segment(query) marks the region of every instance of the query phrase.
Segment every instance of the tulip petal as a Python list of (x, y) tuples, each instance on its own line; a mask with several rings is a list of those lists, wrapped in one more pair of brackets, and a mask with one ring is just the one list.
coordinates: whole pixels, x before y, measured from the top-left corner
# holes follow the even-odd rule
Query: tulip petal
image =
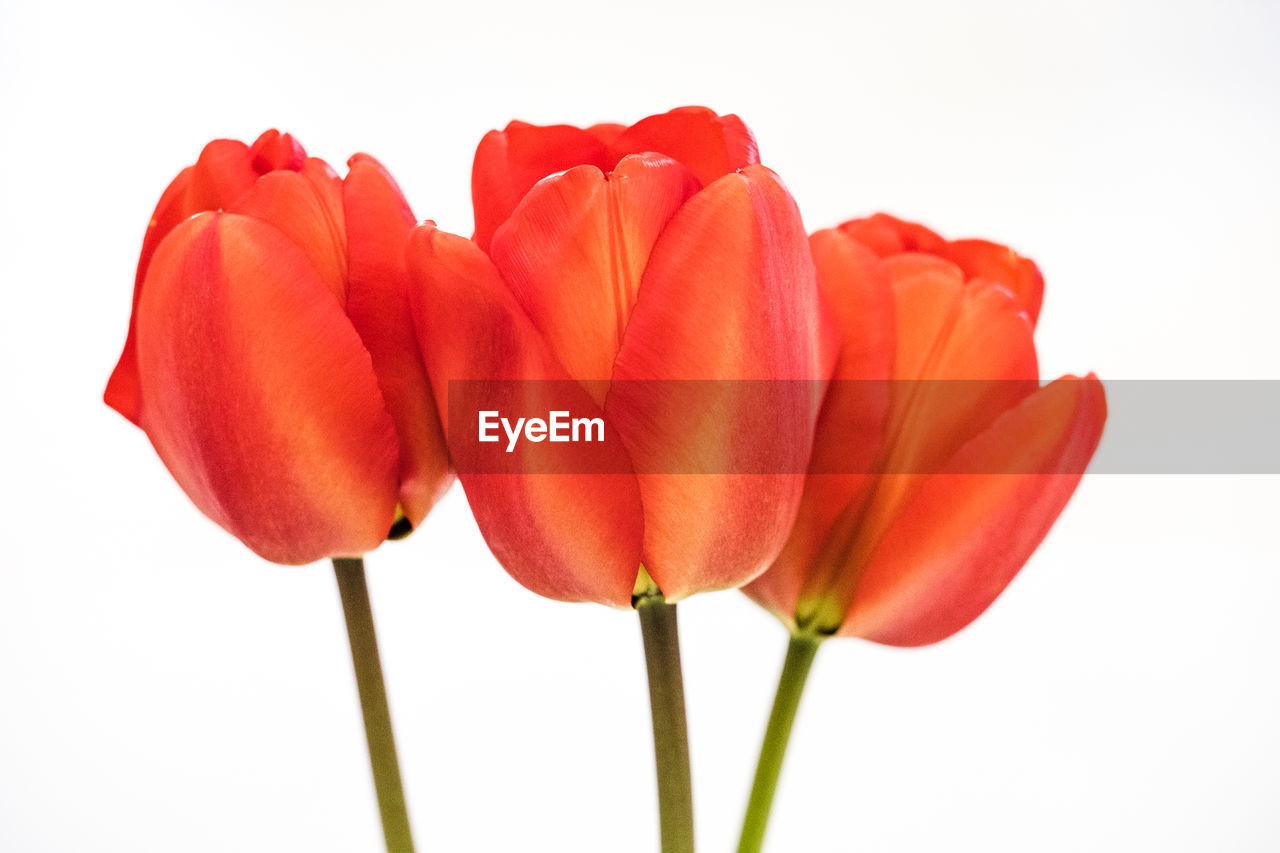
[(829, 491), (838, 487), (850, 499), (872, 464), (884, 433), (889, 404), (889, 389), (895, 355), (895, 299), (888, 274), (875, 255), (857, 242), (835, 230), (818, 231), (809, 239), (819, 283), (836, 323), (839, 351), (831, 383), (826, 390), (809, 470), (821, 473), (828, 501), (835, 496)]
[(788, 623), (793, 619), (800, 591), (816, 561), (829, 529), (864, 488), (882, 440), (888, 409), (895, 347), (894, 296), (887, 273), (876, 254), (860, 242), (833, 228), (816, 232), (809, 239), (819, 282), (838, 328), (841, 347), (832, 383), (827, 388), (814, 437), (813, 452), (796, 521), (783, 551), (768, 571), (745, 587), (744, 592)]
[(205, 213), (182, 223), (160, 245), (149, 269), (138, 313), (138, 361), (140, 381), (147, 394), (141, 424), (174, 477), (199, 508), (267, 560), (298, 565), (328, 556), (362, 554), (384, 540), (395, 513), (398, 450), (393, 424), (384, 407), (368, 355), (342, 309), (303, 254), (283, 233), (259, 221), (238, 215)]
[(289, 133), (281, 133), (275, 129), (270, 129), (259, 136), (249, 149), (253, 166), (260, 175), (276, 170), (284, 170), (297, 171), (302, 169), (307, 158), (306, 153), (301, 144)]
[(881, 257), (887, 257), (905, 252), (931, 254), (940, 254), (947, 241), (926, 227), (882, 213), (876, 213), (869, 217), (851, 220), (841, 225), (838, 230), (861, 243)]
[[(587, 600), (628, 607), (640, 563), (643, 521), (636, 478), (631, 474), (511, 474), (471, 473), (479, 467), (467, 455), (473, 446), (455, 431), (456, 418), (470, 415), (450, 412), (449, 380), (523, 380), (524, 401), (536, 407), (540, 399), (563, 401), (565, 385), (576, 386), (507, 289), (492, 263), (473, 242), (424, 225), (412, 232), (408, 253), (410, 299), (422, 352), (461, 481), (479, 527), (496, 558), (517, 581), (538, 594), (561, 600)], [(579, 389), (571, 404), (576, 416), (599, 417), (601, 412), (586, 391)], [(618, 445), (613, 470), (630, 471), (624, 450)]]
[(486, 252), (497, 228), (509, 217), (526, 193), (539, 181), (545, 177), (579, 165), (593, 165), (604, 171), (610, 170), (618, 158), (611, 158), (606, 143), (590, 132), (567, 125), (539, 126), (513, 120), (503, 131), (490, 131), (481, 141), (476, 151), (472, 174), (472, 193), (475, 212), (475, 242)]
[(393, 178), (375, 158), (359, 153), (349, 160), (349, 173), (343, 184), (343, 199), (349, 260), (347, 313), (370, 354), (382, 394), (395, 425), (401, 448), (400, 502), (408, 521), (416, 527), (452, 482), (444, 433), (421, 356), (410, 310), (404, 246), (415, 224), (414, 216)]
[[(855, 602), (839, 633), (893, 645), (912, 646), (938, 642), (969, 624), (995, 600), (1033, 553), (1069, 499), (1099, 441), (1106, 416), (1105, 396), (1101, 384), (1092, 374), (1082, 380), (1070, 376), (1054, 382), (999, 418), (990, 428), (963, 448), (942, 473), (929, 477), (874, 551), (857, 589)], [(977, 473), (973, 472), (1041, 471), (1045, 473)]]
[(161, 238), (192, 213), (187, 208), (186, 201), (194, 167), (186, 167), (167, 187), (156, 207), (147, 229), (135, 278), (130, 320), (123, 351), (109, 379), (103, 399), (106, 403), (136, 425), (139, 421), (141, 399), (137, 373), (136, 346), (136, 314), (146, 270)]
[(254, 156), (250, 147), (239, 141), (223, 139), (211, 142), (205, 146), (194, 166), (185, 204), (189, 216), (204, 211), (214, 211), (226, 208), (252, 187), (262, 173), (254, 166)]
[[(576, 167), (536, 185), (494, 236), (489, 254), (510, 291), (568, 373), (579, 380), (608, 380), (653, 246), (669, 219), (699, 187), (687, 170), (673, 159), (654, 154), (624, 158), (610, 176), (591, 166)], [(597, 404), (602, 404), (605, 385), (597, 383)]]
[(1022, 257), (1007, 247), (984, 240), (969, 239), (947, 242), (940, 253), (949, 260), (959, 265), (969, 279), (984, 279), (1001, 284), (1016, 295), (1023, 309), (1028, 315), (1033, 328), (1037, 320), (1042, 303), (1044, 282), (1037, 265), (1029, 259)]
[(292, 240), (307, 256), (325, 284), (344, 306), (347, 300), (347, 239), (343, 211), (342, 182), (324, 160), (312, 158), (306, 161), (300, 171), (276, 170), (263, 175), (244, 195), (226, 207), (228, 212), (254, 217), (273, 226)]
[(142, 403), (137, 374), (136, 341), (136, 315), (144, 281), (151, 259), (161, 240), (174, 228), (189, 217), (206, 210), (218, 210), (232, 203), (251, 188), (259, 175), (253, 164), (253, 156), (249, 147), (236, 140), (220, 139), (206, 144), (195, 165), (183, 169), (165, 190), (152, 215), (145, 234), (135, 277), (131, 317), (124, 347), (106, 388), (104, 401), (137, 426)]
[[(806, 236), (794, 201), (772, 171), (755, 166), (725, 177), (698, 193), (676, 214), (654, 247), (618, 357), (606, 409), (609, 420), (623, 436), (640, 477), (645, 516), (645, 566), (669, 600), (704, 590), (740, 585), (760, 572), (776, 557), (794, 520), (819, 403), (815, 391), (822, 363), (821, 325), (824, 321)], [(669, 380), (703, 380), (703, 399), (691, 402)], [(696, 470), (749, 471), (766, 473), (677, 473)], [(773, 397), (771, 409), (758, 406), (760, 393)]]
[(760, 162), (757, 146), (752, 133), (737, 115), (720, 116), (706, 107), (684, 107), (643, 119), (624, 131), (614, 139), (611, 148), (615, 159), (630, 154), (657, 152), (676, 159), (689, 169), (702, 186), (706, 186), (723, 176)]
[[(965, 285), (961, 270), (952, 263), (926, 254), (897, 254), (881, 262), (893, 288), (896, 349), (893, 383), (889, 389), (890, 407), (874, 468), (877, 475), (859, 486), (852, 499), (840, 506), (808, 568), (798, 599), (835, 602), (822, 619), (825, 628), (834, 614), (843, 615), (852, 600), (867, 560), (925, 479), (919, 475), (939, 471), (959, 448), (1038, 388), (1036, 357), (1029, 324), (1014, 295), (996, 284)], [(820, 435), (816, 441), (820, 447), (826, 439)]]
[(814, 233), (809, 239), (820, 289), (827, 298), (842, 343), (835, 378), (856, 380), (885, 379), (891, 376), (894, 359), (894, 296), (888, 273), (879, 262), (878, 255), (837, 229), (826, 229)]
[(587, 128), (587, 132), (598, 139), (608, 147), (627, 129), (625, 125), (614, 123), (600, 123)]
[(972, 239), (948, 241), (924, 226), (878, 212), (870, 217), (848, 221), (838, 228), (841, 232), (857, 240), (883, 258), (902, 253), (925, 253), (949, 260), (961, 268), (966, 280), (980, 278), (1001, 284), (1016, 295), (1034, 326), (1039, 314), (1043, 293), (1043, 279), (1036, 265), (1005, 246), (984, 240)]
[(1030, 325), (1016, 298), (998, 285), (965, 286), (960, 269), (947, 262), (927, 255), (903, 254), (884, 261), (892, 284), (896, 308), (896, 341), (894, 401), (886, 435), (895, 444), (884, 460), (888, 472), (933, 471), (961, 445), (1038, 387), (1038, 367)]

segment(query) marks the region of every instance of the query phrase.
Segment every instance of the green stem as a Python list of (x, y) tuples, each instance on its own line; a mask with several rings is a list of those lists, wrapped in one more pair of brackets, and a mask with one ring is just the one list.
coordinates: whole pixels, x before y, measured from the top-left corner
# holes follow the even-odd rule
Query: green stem
[(357, 683), (375, 787), (388, 853), (413, 853), (414, 849), (399, 768), (362, 558), (335, 558), (333, 562), (344, 613)]
[(775, 699), (768, 723), (744, 820), (738, 853), (758, 853), (762, 849), (769, 817), (790, 735), (808, 674), (821, 641), (820, 637), (806, 636), (791, 636)]
[(666, 604), (660, 594), (640, 598), (636, 604), (641, 625), (650, 693), (657, 778), (662, 853), (694, 853), (692, 790), (683, 685), (679, 646), (676, 604)]

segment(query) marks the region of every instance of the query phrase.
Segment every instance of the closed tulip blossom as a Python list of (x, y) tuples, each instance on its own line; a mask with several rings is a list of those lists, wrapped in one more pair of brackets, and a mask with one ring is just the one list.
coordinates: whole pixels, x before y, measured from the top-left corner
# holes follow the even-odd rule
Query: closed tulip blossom
[[(769, 428), (753, 432), (752, 459), (773, 470), (690, 473), (683, 463), (718, 451), (714, 439), (762, 416), (739, 400), (719, 400), (718, 415), (700, 425), (662, 395), (670, 383), (688, 380), (803, 380), (822, 375), (820, 303), (806, 237), (796, 205), (777, 176), (759, 163), (754, 138), (739, 118), (687, 107), (647, 118), (631, 126), (542, 127), (516, 122), (486, 135), (477, 150), (473, 171), (474, 241), (423, 225), (410, 238), (409, 265), (417, 327), (459, 475), (480, 529), (499, 561), (518, 582), (547, 597), (640, 608), (642, 623), (672, 605), (644, 606), (748, 582), (775, 559), (794, 520), (818, 407), (801, 382), (768, 415)], [(598, 418), (621, 439), (597, 450), (612, 473), (478, 473), (457, 424), (474, 425), (475, 412), (450, 412), (449, 380), (520, 380), (526, 401), (553, 385), (576, 417)], [(664, 801), (664, 840), (682, 850), (671, 836), (670, 803)]]
[(1098, 444), (1107, 413), (1103, 388), (1095, 376), (1062, 378), (1041, 387), (1033, 335), (1044, 284), (1036, 265), (1002, 246), (982, 240), (947, 241), (924, 227), (880, 214), (812, 234), (811, 244), (821, 289), (834, 310), (841, 346), (817, 428), (802, 505), (787, 544), (769, 570), (743, 590), (780, 618), (793, 635), (752, 794), (740, 852), (758, 851), (799, 695), (820, 641), (829, 636), (853, 636), (900, 647), (936, 643), (966, 626), (989, 606), (1026, 562), (1068, 502)]
[[(621, 435), (619, 468), (630, 466), (636, 474), (502, 476), (471, 473), (459, 459), (459, 476), (483, 534), (506, 570), (527, 587), (548, 597), (630, 606), (641, 565), (669, 601), (703, 590), (737, 587), (761, 572), (777, 555), (794, 518), (803, 478), (784, 468), (777, 474), (692, 476), (662, 471), (655, 460), (677, 456), (704, 439), (674, 413), (642, 407), (652, 400), (643, 384), (683, 380), (807, 379), (820, 375), (819, 305), (813, 270), (796, 205), (775, 174), (759, 164), (751, 134), (738, 118), (693, 107), (651, 117), (632, 126), (540, 127), (516, 123), (486, 136), (477, 151), (473, 175), (475, 242), (424, 225), (414, 233), (408, 250), (415, 316), (440, 407), (447, 410), (449, 379), (531, 381), (584, 383), (574, 414), (596, 414)], [(807, 455), (817, 406), (796, 394), (794, 409), (774, 413), (775, 431), (757, 438), (785, 458)]]
[(408, 312), (403, 246), (416, 221), (394, 180), (376, 160), (362, 153), (351, 158), (345, 179), (322, 160), (309, 157), (293, 137), (271, 130), (249, 145), (234, 140), (214, 140), (165, 190), (146, 230), (137, 271), (128, 337), (105, 394), (105, 401), (144, 431), (171, 474), (199, 509), (266, 560), (295, 565), (333, 557), (348, 625), (390, 849), (411, 850), (360, 556), (420, 522), (451, 481), (447, 452)]
[(356, 154), (344, 180), (324, 161), (308, 157), (293, 137), (268, 130), (251, 146), (230, 139), (209, 142), (194, 165), (183, 170), (164, 192), (146, 231), (135, 282), (134, 307), (124, 351), (106, 389), (106, 402), (142, 429), (171, 473), (199, 509), (267, 560), (291, 564), (366, 553), (382, 542), (400, 518), (402, 527), (419, 523), (450, 481), (445, 444), (408, 315), (402, 244), (416, 221), (393, 179), (375, 159)]

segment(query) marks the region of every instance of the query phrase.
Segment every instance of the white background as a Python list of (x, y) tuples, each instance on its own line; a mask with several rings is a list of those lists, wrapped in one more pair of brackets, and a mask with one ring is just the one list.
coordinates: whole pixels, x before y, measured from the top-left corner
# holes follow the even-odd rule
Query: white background
[[(0, 2), (0, 356), (0, 454), (0, 851), (375, 851), (380, 839), (339, 604), (329, 568), (267, 565), (195, 511), (161, 467), (144, 436), (99, 400), (125, 332), (136, 253), (155, 199), (208, 139), (284, 128), (336, 165), (357, 149), (378, 155), (399, 179), (419, 216), (470, 233), (469, 166), (479, 136), (515, 117), (541, 123), (627, 121), (689, 102), (743, 115), (814, 228), (883, 208), (950, 234), (1005, 241), (1042, 263), (1049, 285), (1038, 338), (1045, 376), (1094, 369), (1105, 378), (1279, 378), (1280, 12), (1270, 3), (701, 3), (695, 2), (491, 4), (274, 2)], [(1280, 495), (1276, 477), (1088, 477), (1054, 531), (1004, 597), (970, 629), (940, 646), (901, 652), (851, 640), (826, 644), (806, 695), (770, 831), (771, 851), (1268, 851), (1280, 849), (1280, 550), (1274, 532)], [(421, 851), (655, 851), (657, 810), (637, 619), (625, 612), (544, 601), (516, 586), (489, 556), (457, 488), (411, 539), (370, 555), (370, 581), (415, 829)], [(681, 604), (701, 850), (731, 850), (786, 634), (763, 612), (731, 591)]]

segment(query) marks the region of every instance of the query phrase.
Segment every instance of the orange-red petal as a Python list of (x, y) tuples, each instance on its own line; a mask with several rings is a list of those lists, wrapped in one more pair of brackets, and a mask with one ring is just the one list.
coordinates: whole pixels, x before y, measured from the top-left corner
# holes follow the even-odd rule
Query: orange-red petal
[[(575, 417), (600, 417), (599, 409), (586, 391), (575, 385), (506, 288), (493, 264), (472, 241), (424, 225), (412, 232), (408, 253), (411, 303), (419, 341), (458, 473), (480, 530), (498, 560), (517, 581), (541, 595), (562, 600), (588, 600), (619, 606), (628, 606), (640, 563), (643, 522), (636, 479), (633, 474), (480, 473), (479, 447), (460, 431), (474, 429), (476, 413), (450, 411), (449, 382), (457, 380), (526, 380), (516, 389), (523, 405), (536, 410), (543, 401), (557, 409), (566, 400), (565, 387), (579, 388), (571, 403)], [(612, 470), (629, 470), (624, 449), (618, 446)]]
[(452, 482), (443, 429), (422, 360), (410, 311), (404, 246), (415, 224), (414, 216), (393, 178), (375, 158), (359, 153), (349, 160), (349, 172), (342, 187), (348, 255), (347, 314), (370, 354), (386, 406), (396, 426), (401, 452), (399, 497), (404, 513), (412, 524), (417, 525)]
[(136, 425), (139, 421), (141, 395), (138, 383), (136, 352), (136, 314), (146, 270), (160, 240), (192, 213), (187, 206), (187, 197), (194, 167), (186, 167), (167, 187), (157, 205), (147, 228), (136, 273), (128, 331), (122, 353), (109, 379), (104, 396), (106, 403)]
[(861, 243), (881, 257), (885, 257), (905, 252), (936, 254), (946, 245), (946, 241), (933, 231), (921, 225), (903, 220), (884, 213), (876, 213), (869, 217), (851, 220), (839, 226), (838, 230)]
[(612, 141), (611, 150), (615, 160), (629, 154), (656, 152), (672, 157), (686, 166), (704, 187), (721, 177), (760, 162), (757, 145), (751, 132), (738, 116), (732, 114), (721, 116), (708, 108), (692, 106), (679, 108), (643, 119), (625, 130)]
[[(816, 534), (809, 541), (800, 600), (826, 601), (829, 612), (819, 618), (825, 628), (849, 607), (869, 558), (924, 480), (919, 474), (936, 472), (966, 442), (1038, 388), (1036, 359), (1029, 324), (1011, 293), (994, 284), (966, 285), (961, 270), (948, 261), (926, 254), (896, 253), (880, 263), (893, 289), (895, 334), (894, 379), (889, 388), (889, 409), (874, 465), (875, 476), (855, 485), (851, 499), (839, 506), (815, 553)], [(827, 506), (824, 519), (837, 507)], [(822, 447), (826, 440), (821, 434), (816, 442)]]
[(339, 304), (302, 251), (280, 231), (257, 220), (237, 215), (204, 213), (178, 226), (161, 244), (152, 260), (138, 311), (138, 369), (147, 396), (141, 424), (174, 477), (200, 509), (269, 561), (298, 564), (329, 556), (361, 554), (383, 541), (393, 519), (396, 499), (398, 448), (392, 422), (385, 409), (368, 354)]
[(786, 621), (791, 622), (807, 575), (812, 571), (827, 535), (840, 513), (858, 497), (866, 482), (880, 448), (888, 412), (895, 345), (895, 304), (889, 277), (878, 256), (860, 242), (834, 228), (816, 232), (809, 238), (820, 288), (828, 300), (841, 342), (832, 382), (827, 388), (814, 436), (813, 452), (796, 521), (780, 556), (767, 571), (744, 588), (745, 593)]
[(347, 242), (343, 211), (342, 182), (324, 160), (307, 159), (299, 171), (277, 170), (263, 175), (240, 198), (225, 207), (228, 212), (249, 216), (270, 224), (290, 238), (309, 258), (313, 267), (340, 303), (345, 305), (347, 297)]
[(887, 440), (894, 442), (891, 458), (884, 459), (890, 473), (934, 470), (961, 445), (1038, 387), (1038, 367), (1031, 329), (1023, 310), (1011, 293), (996, 285), (965, 286), (960, 270), (948, 262), (927, 255), (903, 254), (884, 261), (892, 283), (896, 309), (896, 348), (892, 411), (888, 424)]
[(947, 242), (940, 254), (960, 266), (968, 279), (984, 279), (1001, 284), (1017, 296), (1033, 327), (1038, 319), (1043, 296), (1044, 280), (1036, 264), (1005, 246), (984, 240), (968, 239)]
[[(818, 406), (817, 382), (772, 380), (821, 380), (823, 316), (807, 241), (796, 205), (774, 173), (755, 165), (725, 177), (698, 193), (678, 212), (653, 248), (617, 361), (607, 407), (608, 419), (624, 436), (640, 477), (645, 516), (645, 566), (668, 598), (679, 598), (697, 591), (740, 585), (762, 571), (776, 556), (795, 517)], [(694, 406), (671, 380), (715, 380), (720, 385), (701, 385), (704, 398)], [(765, 473), (654, 473), (700, 471), (761, 471)], [(759, 406), (761, 393), (771, 398), (771, 408)]]
[(542, 178), (579, 165), (593, 165), (604, 171), (611, 169), (617, 158), (611, 160), (607, 144), (591, 132), (567, 125), (539, 126), (513, 120), (503, 131), (491, 131), (484, 136), (477, 148), (472, 171), (472, 191), (475, 214), (475, 242), (486, 251), (497, 228), (509, 217), (526, 193)]
[(251, 164), (260, 175), (275, 170), (289, 170), (296, 171), (302, 168), (307, 158), (304, 148), (291, 134), (282, 133), (275, 129), (269, 129), (260, 135), (250, 147)]
[(1091, 375), (1082, 380), (1069, 376), (1040, 390), (1006, 413), (956, 454), (941, 473), (928, 477), (873, 552), (840, 633), (894, 645), (914, 646), (936, 642), (956, 632), (980, 615), (1009, 583), (1042, 540), (1072, 494), (1099, 441), (1107, 413), (1102, 383)]
[(611, 145), (626, 129), (625, 125), (614, 123), (600, 123), (587, 128), (587, 132), (601, 141), (607, 146)]
[(195, 164), (182, 170), (165, 190), (152, 215), (145, 233), (136, 274), (129, 327), (121, 356), (109, 380), (104, 396), (105, 402), (135, 424), (139, 422), (141, 396), (137, 377), (136, 350), (136, 312), (150, 260), (161, 240), (174, 228), (188, 218), (203, 211), (226, 209), (248, 191), (262, 172), (300, 162), (306, 153), (291, 136), (270, 130), (260, 136), (252, 148), (239, 141), (226, 139), (214, 140), (205, 146)]
[(1043, 293), (1043, 279), (1036, 264), (1005, 246), (981, 239), (946, 240), (926, 227), (882, 213), (876, 213), (869, 217), (851, 220), (838, 227), (841, 232), (863, 244), (882, 257), (903, 253), (925, 253), (948, 260), (960, 267), (966, 280), (984, 279), (1001, 284), (1017, 296), (1033, 327), (1038, 319)]
[[(667, 157), (651, 154), (624, 158), (610, 176), (591, 166), (576, 167), (536, 185), (494, 236), (489, 253), (505, 284), (571, 377), (581, 380), (608, 380), (635, 302), (641, 279), (655, 241), (673, 215), (699, 187), (683, 165)], [(598, 383), (597, 403), (603, 404), (603, 385)]]
[(239, 141), (222, 139), (213, 141), (206, 145), (194, 166), (185, 204), (190, 216), (202, 211), (216, 211), (229, 206), (251, 187), (261, 174), (254, 164), (254, 156), (250, 147)]

